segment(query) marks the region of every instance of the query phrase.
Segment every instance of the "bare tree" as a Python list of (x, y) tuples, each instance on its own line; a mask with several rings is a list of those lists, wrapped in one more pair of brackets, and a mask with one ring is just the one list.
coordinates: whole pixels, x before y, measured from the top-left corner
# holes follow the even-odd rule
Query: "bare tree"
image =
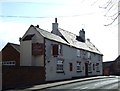
[[(107, 2), (105, 2), (105, 4), (99, 6), (99, 8), (105, 9), (106, 11), (105, 16), (104, 14), (105, 17), (110, 19), (112, 21), (104, 26), (107, 26), (112, 25), (118, 18), (120, 14), (120, 13), (119, 9), (118, 11), (119, 5), (120, 0), (107, 0)], [(97, 0), (97, 1), (98, 1), (99, 0)]]

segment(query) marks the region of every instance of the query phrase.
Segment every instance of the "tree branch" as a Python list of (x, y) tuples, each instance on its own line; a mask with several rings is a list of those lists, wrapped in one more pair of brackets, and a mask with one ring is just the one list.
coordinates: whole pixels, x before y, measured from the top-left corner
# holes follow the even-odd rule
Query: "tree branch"
[(103, 26), (108, 26), (113, 24), (120, 14), (119, 12), (118, 15), (114, 18), (112, 22), (106, 25)]

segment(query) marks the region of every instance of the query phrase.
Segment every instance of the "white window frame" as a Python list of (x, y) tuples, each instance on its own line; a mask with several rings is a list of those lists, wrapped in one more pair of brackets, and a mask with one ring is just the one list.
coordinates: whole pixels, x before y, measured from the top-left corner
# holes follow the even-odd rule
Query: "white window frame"
[(63, 66), (63, 60), (58, 59), (57, 62), (56, 67), (56, 71), (59, 72), (64, 72), (64, 67), (63, 69), (64, 64)]
[(2, 65), (9, 66), (15, 66), (16, 65), (16, 61), (2, 61)]
[(76, 68), (77, 72), (81, 72), (82, 71), (81, 66), (81, 62), (77, 62)]
[(81, 57), (81, 50), (77, 49), (77, 57)]
[(58, 55), (62, 55), (62, 45), (60, 44), (58, 44)]
[(89, 52), (87, 52), (87, 58), (90, 59), (91, 59), (91, 53)]

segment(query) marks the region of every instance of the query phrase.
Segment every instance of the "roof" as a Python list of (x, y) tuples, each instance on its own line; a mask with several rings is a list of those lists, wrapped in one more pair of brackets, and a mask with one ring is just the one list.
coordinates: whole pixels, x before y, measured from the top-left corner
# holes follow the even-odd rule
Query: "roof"
[(48, 39), (52, 40), (63, 43), (64, 44), (68, 44), (66, 41), (59, 36), (47, 31), (40, 28), (34, 26), (37, 31), (44, 37)]
[(115, 61), (119, 61), (120, 63), (120, 54), (115, 60)]
[(71, 45), (77, 48), (79, 48), (93, 52), (100, 54), (103, 54), (94, 46), (96, 45), (94, 45), (88, 40), (87, 39), (84, 44), (84, 42), (81, 42), (77, 40), (76, 41), (77, 35), (74, 34), (68, 31), (64, 30), (60, 28), (59, 29), (60, 32), (70, 44)]
[(106, 61), (108, 62), (103, 62), (103, 68), (109, 67), (115, 62), (113, 61)]
[[(8, 42), (6, 46), (9, 45), (10, 45), (19, 52), (20, 52), (20, 45), (18, 44), (10, 43)], [(5, 47), (2, 49), (3, 50)]]
[(17, 44), (10, 43), (10, 45), (14, 47), (19, 53), (20, 51), (20, 46), (21, 45)]
[(70, 46), (81, 49), (96, 53), (103, 55), (89, 40), (86, 40), (85, 44), (84, 42), (79, 42), (81, 41), (76, 40), (77, 35), (74, 34), (68, 31), (64, 30), (60, 28), (59, 27), (59, 32), (64, 36), (59, 36), (57, 35), (42, 29), (36, 26), (31, 25), (42, 35), (42, 36), (48, 39), (56, 41)]

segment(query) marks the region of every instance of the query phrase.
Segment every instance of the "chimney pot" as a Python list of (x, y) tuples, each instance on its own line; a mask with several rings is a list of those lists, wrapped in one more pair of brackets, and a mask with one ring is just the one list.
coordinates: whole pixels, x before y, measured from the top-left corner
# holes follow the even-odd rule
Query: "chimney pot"
[(57, 23), (57, 18), (55, 18), (55, 23)]
[(39, 25), (35, 26), (38, 28), (39, 28)]
[(87, 38), (88, 41), (91, 41), (89, 40), (91, 39)]

